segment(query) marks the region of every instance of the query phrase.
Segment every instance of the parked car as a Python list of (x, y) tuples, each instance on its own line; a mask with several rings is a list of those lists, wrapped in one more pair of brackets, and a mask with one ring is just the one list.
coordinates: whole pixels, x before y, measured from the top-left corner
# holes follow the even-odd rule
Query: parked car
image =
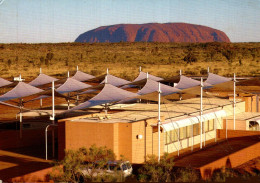
[(106, 168), (99, 168), (95, 169), (90, 166), (87, 166), (86, 164), (86, 168), (81, 170), (82, 174), (85, 175), (89, 175), (94, 176), (107, 174), (108, 175), (116, 175), (118, 173), (122, 173), (124, 177), (130, 176), (131, 175), (133, 170), (131, 165), (129, 161), (108, 161), (106, 165), (104, 167)]

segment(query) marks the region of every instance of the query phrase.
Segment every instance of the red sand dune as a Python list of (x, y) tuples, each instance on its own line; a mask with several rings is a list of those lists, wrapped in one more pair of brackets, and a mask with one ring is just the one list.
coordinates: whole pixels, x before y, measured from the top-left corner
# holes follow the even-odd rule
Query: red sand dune
[(108, 26), (103, 26), (96, 29), (91, 30), (80, 35), (74, 42), (87, 42), (91, 43), (98, 42), (121, 42), (119, 41), (128, 42), (215, 42), (213, 41), (222, 42), (230, 42), (230, 41), (226, 34), (219, 30), (204, 26), (200, 25), (191, 24), (183, 23), (167, 23), (163, 24), (155, 23), (150, 23), (146, 24), (120, 24)]

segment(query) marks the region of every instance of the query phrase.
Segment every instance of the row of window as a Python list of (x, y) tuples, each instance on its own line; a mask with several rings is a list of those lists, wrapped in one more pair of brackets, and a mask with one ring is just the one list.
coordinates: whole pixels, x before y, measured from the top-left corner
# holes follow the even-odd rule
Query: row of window
[[(178, 141), (178, 134), (180, 140), (192, 137), (192, 136), (196, 136), (200, 134), (200, 123), (199, 123), (192, 125), (169, 131), (166, 132), (164, 136), (165, 140), (164, 138), (165, 145)], [(213, 119), (202, 123), (202, 132), (204, 132), (204, 128), (205, 128), (205, 132), (208, 132), (214, 130), (214, 126), (215, 120)]]

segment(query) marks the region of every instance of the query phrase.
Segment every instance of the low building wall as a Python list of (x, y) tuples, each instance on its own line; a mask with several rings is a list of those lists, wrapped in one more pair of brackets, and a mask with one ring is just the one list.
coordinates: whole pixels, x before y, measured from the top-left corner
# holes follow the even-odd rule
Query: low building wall
[[(0, 134), (0, 147), (2, 150), (7, 149), (13, 148), (28, 147), (28, 146), (44, 144), (45, 142), (45, 129), (24, 129), (22, 132), (22, 138), (20, 138), (20, 134), (19, 130), (11, 130), (1, 131)], [(48, 136), (52, 135), (50, 134), (52, 133), (48, 133)], [(51, 138), (48, 139), (51, 140)]]
[(29, 173), (24, 175), (12, 178), (6, 181), (15, 182), (53, 182), (50, 178), (49, 173), (53, 172), (52, 171), (52, 167), (44, 169), (38, 171)]
[[(227, 130), (227, 137), (229, 138), (242, 137), (247, 136), (251, 136), (260, 135), (260, 131), (255, 131), (239, 130)], [(218, 141), (220, 139), (225, 139), (226, 137), (226, 129), (218, 129), (217, 132), (217, 137)]]
[(233, 168), (243, 164), (255, 158), (259, 157), (260, 153), (260, 142), (257, 143), (252, 145), (246, 148), (242, 149), (238, 151), (223, 157), (217, 160), (207, 164), (201, 167), (199, 167), (200, 172), (203, 179), (206, 179), (211, 176), (214, 170), (217, 169), (224, 167), (226, 167)]

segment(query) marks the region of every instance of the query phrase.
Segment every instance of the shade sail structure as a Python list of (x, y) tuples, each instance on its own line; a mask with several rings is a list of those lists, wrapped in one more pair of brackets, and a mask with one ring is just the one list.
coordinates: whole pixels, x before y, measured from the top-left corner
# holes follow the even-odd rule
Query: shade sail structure
[(1, 87), (8, 85), (13, 83), (9, 81), (2, 78), (0, 78), (0, 87)]
[(190, 88), (196, 86), (200, 85), (201, 83), (201, 82), (188, 77), (182, 75), (180, 78), (180, 80), (176, 86), (175, 87), (175, 88), (182, 89)]
[(77, 91), (91, 87), (91, 85), (87, 84), (84, 83), (79, 81), (72, 78), (68, 78), (65, 83), (60, 86), (56, 89), (56, 91), (63, 94), (63, 93), (67, 93)]
[[(167, 119), (166, 121), (162, 122), (162, 127), (164, 131), (169, 131), (183, 127), (192, 125), (200, 122), (200, 116), (199, 114), (195, 114), (195, 115), (181, 117), (173, 119)], [(223, 110), (219, 110), (215, 111), (210, 111), (202, 115), (202, 122), (204, 122), (208, 120), (225, 117), (226, 116), (226, 112)], [(155, 126), (157, 125), (153, 125), (151, 126)]]
[(19, 82), (15, 87), (16, 88), (14, 88), (1, 96), (0, 97), (0, 101), (5, 101), (14, 99), (19, 98), (21, 98), (36, 94), (43, 91), (43, 90), (30, 85), (23, 82)]
[(178, 75), (176, 76), (174, 76), (170, 78), (166, 79), (165, 79), (159, 82), (166, 83), (178, 83), (180, 81), (180, 77), (182, 76)]
[(211, 73), (209, 73), (208, 76), (207, 80), (204, 82), (212, 85), (214, 85), (226, 82), (231, 81), (231, 80), (232, 79), (221, 76)]
[[(138, 76), (134, 81), (134, 82), (137, 81), (147, 78), (147, 73), (141, 71), (141, 73), (140, 71)], [(154, 76), (150, 74), (148, 74), (148, 78), (155, 81), (160, 81), (164, 79), (156, 76)]]
[[(159, 82), (153, 80), (148, 78), (145, 85), (144, 86), (138, 93), (140, 95), (142, 95), (150, 93), (157, 91), (158, 91), (158, 88)], [(169, 86), (164, 84), (160, 84), (160, 87), (161, 93), (164, 97), (164, 95), (168, 95), (180, 91), (180, 89)]]
[(128, 98), (132, 98), (139, 95), (119, 88), (118, 88), (110, 84), (105, 84), (104, 88), (95, 96), (89, 100), (67, 111), (68, 112), (74, 110), (78, 110), (87, 108), (98, 105), (104, 104), (111, 103), (123, 100)]
[(95, 76), (88, 74), (78, 70), (73, 77), (70, 77), (74, 79), (83, 82), (81, 81), (85, 81), (95, 78)]
[(39, 86), (47, 84), (53, 82), (51, 81), (55, 81), (59, 80), (55, 78), (42, 73), (38, 75), (39, 76), (35, 78), (35, 79), (28, 83), (29, 85), (34, 86)]
[(20, 109), (20, 107), (18, 106), (7, 103), (4, 102), (0, 102), (1, 105), (3, 105), (15, 108)]
[[(175, 93), (166, 95), (164, 97), (169, 100), (178, 99), (180, 98), (180, 94), (184, 94), (199, 95), (200, 97), (201, 93), (201, 86), (195, 86), (193, 87), (181, 90)], [(213, 97), (213, 96), (207, 93), (203, 90), (202, 95), (205, 97)]]
[(241, 81), (240, 81), (236, 84), (239, 86), (260, 86), (260, 77), (256, 77), (256, 78), (249, 79)]
[(143, 79), (137, 81), (134, 81), (128, 84), (121, 87), (122, 89), (129, 88), (137, 87), (137, 86), (141, 88), (146, 84), (147, 80), (147, 78)]
[[(157, 91), (143, 95), (136, 96), (135, 98), (146, 100), (150, 101), (154, 101), (158, 102), (159, 101), (158, 98), (159, 100), (158, 95), (158, 91)], [(161, 96), (161, 100), (160, 98), (161, 103), (168, 104), (172, 104), (174, 103), (168, 100), (163, 96)], [(130, 102), (130, 99), (129, 100)]]
[[(114, 86), (120, 86), (125, 85), (130, 83), (131, 82), (121, 78), (119, 78), (110, 74), (105, 75), (107, 76), (107, 83), (108, 83)], [(104, 79), (101, 83), (101, 84), (105, 83), (105, 77)]]
[[(50, 97), (52, 96), (52, 89), (48, 89), (46, 90), (45, 90), (42, 92), (36, 94), (37, 97), (29, 100), (28, 101), (24, 101), (24, 102), (28, 102), (36, 100), (38, 100)], [(66, 96), (62, 94), (61, 94), (55, 90), (54, 91), (54, 96), (57, 97), (68, 99), (73, 100), (73, 98)]]

